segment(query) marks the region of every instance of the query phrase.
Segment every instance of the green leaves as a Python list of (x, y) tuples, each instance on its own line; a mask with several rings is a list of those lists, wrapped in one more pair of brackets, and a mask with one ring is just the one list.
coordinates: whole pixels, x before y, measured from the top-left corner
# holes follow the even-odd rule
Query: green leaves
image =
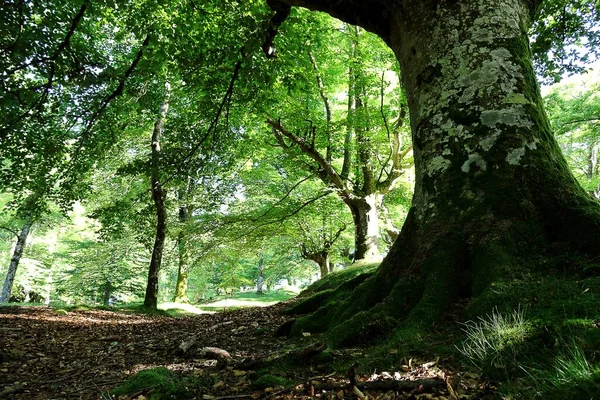
[(533, 28), (533, 37), (532, 49), (536, 63), (537, 72), (547, 83), (558, 82), (564, 74), (584, 73), (587, 64), (597, 59), (600, 42), (600, 32), (597, 28), (600, 21), (600, 12), (597, 1), (591, 0), (578, 0), (574, 1), (560, 0), (547, 0), (542, 3), (541, 9)]

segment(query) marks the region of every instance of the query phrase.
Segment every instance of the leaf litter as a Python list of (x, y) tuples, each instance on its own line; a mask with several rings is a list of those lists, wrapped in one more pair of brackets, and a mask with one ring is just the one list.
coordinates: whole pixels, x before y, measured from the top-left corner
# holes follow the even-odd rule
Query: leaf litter
[[(410, 360), (398, 366), (397, 370), (361, 375), (352, 368), (346, 373), (335, 372), (330, 365), (300, 362), (288, 371), (278, 371), (280, 377), (271, 384), (259, 385), (259, 372), (264, 360), (272, 360), (283, 354), (316, 354), (324, 348), (318, 341), (318, 334), (295, 339), (277, 338), (272, 334), (287, 320), (281, 312), (285, 305), (278, 304), (270, 307), (242, 309), (234, 311), (177, 318), (159, 315), (145, 315), (103, 310), (74, 310), (65, 314), (46, 307), (0, 307), (0, 398), (37, 400), (60, 399), (111, 399), (109, 392), (139, 371), (163, 367), (189, 378), (189, 382), (198, 382), (189, 388), (192, 398), (214, 400), (243, 399), (294, 399), (298, 398), (347, 399), (430, 399), (447, 400), (492, 399), (498, 397), (492, 384), (469, 372), (464, 373), (443, 368), (437, 360)], [(147, 400), (154, 389), (150, 388), (118, 398), (124, 400)], [(331, 353), (359, 361), (365, 350), (347, 349)], [(295, 353), (285, 350), (294, 341), (308, 347)]]

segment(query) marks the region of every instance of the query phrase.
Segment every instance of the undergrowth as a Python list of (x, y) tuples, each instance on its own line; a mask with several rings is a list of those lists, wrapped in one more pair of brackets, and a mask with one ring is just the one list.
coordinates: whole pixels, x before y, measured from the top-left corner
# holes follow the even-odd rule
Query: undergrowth
[(481, 372), (492, 375), (499, 370), (505, 370), (515, 366), (519, 350), (519, 346), (524, 343), (533, 330), (531, 323), (525, 319), (525, 312), (520, 308), (506, 315), (495, 310), (486, 317), (479, 317), (477, 321), (469, 321), (465, 323), (463, 330), (466, 337), (460, 346), (457, 346), (459, 352)]

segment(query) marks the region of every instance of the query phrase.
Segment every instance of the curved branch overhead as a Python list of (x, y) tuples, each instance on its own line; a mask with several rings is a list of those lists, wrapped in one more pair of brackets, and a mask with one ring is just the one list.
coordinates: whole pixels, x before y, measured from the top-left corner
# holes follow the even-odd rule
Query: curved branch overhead
[(355, 0), (269, 0), (268, 3), (274, 11), (277, 4), (283, 4), (302, 7), (315, 11), (321, 11), (350, 24), (360, 26), (369, 31), (378, 35), (387, 43), (389, 43), (390, 32), (391, 28), (389, 22), (392, 11), (391, 2), (379, 0), (371, 0), (367, 1)]

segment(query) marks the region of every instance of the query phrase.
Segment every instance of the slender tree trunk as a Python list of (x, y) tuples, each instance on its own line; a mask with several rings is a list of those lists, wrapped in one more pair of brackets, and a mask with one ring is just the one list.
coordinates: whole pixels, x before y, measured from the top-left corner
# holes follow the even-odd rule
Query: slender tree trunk
[(257, 284), (256, 286), (257, 290), (256, 290), (258, 294), (263, 294), (264, 274), (264, 254), (262, 250), (259, 256), (259, 261), (257, 266), (258, 272)]
[(597, 175), (598, 165), (598, 157), (599, 147), (598, 143), (592, 143), (589, 148), (588, 163), (587, 173), (586, 174), (588, 179), (593, 179)]
[(110, 300), (112, 293), (112, 284), (108, 279), (105, 283), (104, 287), (103, 300), (103, 305), (106, 306), (110, 306)]
[(317, 262), (319, 266), (321, 277), (322, 278), (326, 276), (331, 272), (330, 257), (328, 252), (326, 251), (325, 251), (321, 253), (319, 258)]
[(355, 230), (355, 245), (354, 260), (371, 259), (377, 258), (379, 254), (378, 248), (379, 226), (377, 204), (376, 195), (374, 194), (360, 198), (356, 198), (347, 202), (352, 214)]
[[(178, 238), (178, 271), (176, 287), (174, 297), (174, 302), (183, 303), (188, 303), (189, 301), (187, 293), (188, 288), (189, 270), (189, 258), (187, 248), (187, 241), (184, 232), (180, 232)], [(187, 206), (181, 205), (179, 211), (179, 221), (182, 225), (186, 223), (189, 217)]]
[(23, 253), (33, 220), (31, 212), (28, 212), (26, 216), (21, 230), (17, 238), (17, 242), (11, 259), (0, 297), (0, 303), (7, 302), (10, 298), (11, 293), (18, 266)]
[(167, 82), (166, 87), (165, 97), (159, 111), (159, 116), (155, 123), (152, 136), (152, 145), (151, 186), (152, 196), (156, 209), (157, 215), (156, 234), (149, 268), (146, 292), (144, 302), (144, 306), (151, 309), (157, 309), (158, 297), (158, 283), (163, 251), (167, 228), (166, 224), (167, 216), (164, 200), (165, 195), (162, 188), (160, 180), (160, 143), (163, 129), (169, 105), (170, 88)]
[[(595, 179), (598, 175), (598, 161), (599, 145), (597, 142), (593, 142), (590, 146), (590, 149), (588, 159), (588, 169), (586, 174), (588, 179)], [(597, 187), (592, 190), (590, 194), (596, 199), (600, 200), (600, 187)]]
[[(344, 141), (344, 155), (342, 168), (340, 176), (344, 181), (349, 177), (351, 164), (352, 164), (352, 144), (354, 137), (354, 123), (355, 101), (355, 70), (353, 65), (355, 61), (355, 54), (357, 43), (357, 39), (351, 41), (349, 52), (349, 58), (351, 61), (348, 71), (348, 91), (347, 108), (346, 133)], [(353, 28), (347, 27), (350, 29), (355, 29)]]

